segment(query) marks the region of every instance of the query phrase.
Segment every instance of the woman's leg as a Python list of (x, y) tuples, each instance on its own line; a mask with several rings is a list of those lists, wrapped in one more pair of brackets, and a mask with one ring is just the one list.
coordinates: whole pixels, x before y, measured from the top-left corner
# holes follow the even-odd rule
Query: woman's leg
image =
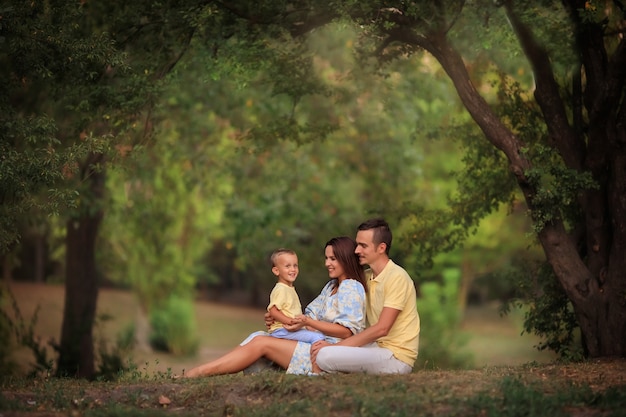
[(240, 372), (262, 357), (265, 357), (286, 370), (290, 362), (297, 344), (296, 341), (281, 339), (265, 336), (257, 336), (248, 343), (242, 346), (238, 346), (227, 354), (215, 360), (194, 368), (185, 373), (184, 377), (195, 377), (235, 373)]

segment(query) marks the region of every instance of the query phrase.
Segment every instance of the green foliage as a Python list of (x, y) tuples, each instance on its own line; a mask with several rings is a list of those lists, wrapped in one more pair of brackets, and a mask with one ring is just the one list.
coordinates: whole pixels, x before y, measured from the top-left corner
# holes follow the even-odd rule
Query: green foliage
[(134, 171), (111, 171), (108, 182), (112, 203), (104, 226), (113, 259), (109, 267), (110, 279), (131, 287), (138, 296), (142, 306), (148, 311), (156, 304), (172, 295), (187, 295), (193, 290), (197, 280), (206, 274), (200, 262), (210, 248), (211, 240), (220, 236), (218, 225), (221, 223), (224, 200), (232, 190), (227, 178), (215, 171), (199, 182), (193, 176), (192, 169), (195, 164), (203, 163), (208, 154), (198, 152), (195, 156), (181, 152), (182, 146), (173, 146), (175, 142), (181, 143), (181, 137), (173, 131), (169, 138), (164, 138), (155, 148), (136, 154)]
[(156, 306), (152, 311), (150, 315), (150, 319), (152, 328), (151, 340), (151, 344), (156, 350), (168, 352), (178, 355), (191, 355), (195, 353), (198, 347), (197, 327), (195, 319), (195, 312), (192, 300), (175, 296), (171, 296), (163, 303)]
[(103, 329), (107, 321), (113, 318), (111, 316), (102, 314), (97, 317), (94, 325), (96, 334), (96, 363), (97, 369), (95, 378), (99, 380), (108, 381), (117, 379), (124, 373), (131, 369), (132, 363), (129, 363), (129, 357), (135, 342), (135, 328), (134, 324), (128, 325), (119, 332), (113, 345), (111, 344), (104, 335)]
[(98, 119), (105, 107), (102, 90), (96, 87), (105, 68), (116, 67), (119, 72), (124, 72), (123, 60), (107, 35), (99, 33), (86, 33), (78, 22), (85, 21), (84, 9), (71, 2), (61, 1), (53, 4), (33, 3), (15, 3), (1, 11), (0, 37), (2, 45), (0, 52), (0, 156), (0, 253), (6, 253), (12, 244), (19, 240), (21, 221), (29, 215), (42, 216), (60, 212), (76, 206), (78, 199), (76, 185), (69, 185), (78, 175), (79, 162), (90, 153), (104, 151), (106, 147), (100, 135), (93, 135), (85, 131), (86, 124)]
[(524, 330), (529, 333), (533, 333), (543, 338), (537, 346), (540, 351), (546, 349), (556, 352), (563, 360), (581, 360), (583, 356), (582, 348), (577, 335), (578, 325), (571, 303), (558, 283), (550, 266), (544, 263), (533, 266), (527, 262), (516, 265), (508, 271), (507, 275), (501, 278), (515, 283), (516, 297), (504, 304), (502, 310), (505, 315), (514, 307), (525, 309)]
[(418, 359), (415, 368), (451, 369), (471, 367), (471, 355), (464, 350), (468, 341), (468, 336), (462, 333), (460, 327), (462, 316), (462, 312), (459, 307), (459, 293), (460, 271), (456, 269), (448, 269), (442, 272), (442, 283), (428, 282), (420, 285), (420, 296), (417, 301), (417, 306), (421, 323), (420, 348)]
[(531, 152), (526, 150), (536, 162), (535, 168), (526, 172), (529, 181), (537, 190), (533, 200), (534, 207), (532, 214), (535, 230), (539, 232), (548, 223), (556, 219), (562, 219), (571, 224), (576, 224), (581, 215), (577, 203), (580, 193), (585, 190), (598, 189), (598, 184), (594, 181), (590, 172), (580, 172), (565, 168), (553, 150), (537, 143)]

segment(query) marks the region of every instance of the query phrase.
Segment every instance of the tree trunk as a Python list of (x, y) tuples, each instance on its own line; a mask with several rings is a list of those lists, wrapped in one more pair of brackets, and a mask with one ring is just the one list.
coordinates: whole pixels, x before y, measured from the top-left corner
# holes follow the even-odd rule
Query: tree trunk
[(615, 270), (614, 275), (609, 274), (605, 276), (595, 277), (582, 261), (564, 230), (547, 225), (538, 236), (544, 248), (547, 258), (573, 306), (581, 330), (583, 346), (587, 349), (587, 356), (595, 357), (626, 356), (626, 301), (624, 297), (623, 280), (623, 270)]
[(90, 195), (93, 199), (90, 207), (83, 208), (81, 216), (69, 220), (67, 224), (66, 249), (66, 267), (65, 300), (57, 375), (92, 379), (95, 374), (93, 332), (98, 292), (98, 283), (95, 256), (95, 246), (99, 228), (103, 215), (102, 210), (97, 205), (103, 193), (104, 175), (103, 171), (94, 171), (91, 164), (96, 162), (100, 159), (95, 156), (87, 164), (83, 177), (88, 184)]
[(609, 290), (589, 295), (583, 304), (575, 306), (576, 314), (583, 338), (583, 344), (586, 348), (589, 357), (626, 357), (626, 308), (622, 299), (617, 294), (609, 294)]
[(150, 344), (150, 339), (151, 327), (150, 322), (147, 311), (139, 304), (137, 308), (136, 318), (135, 337), (135, 345), (138, 351), (145, 353), (152, 353), (152, 348)]

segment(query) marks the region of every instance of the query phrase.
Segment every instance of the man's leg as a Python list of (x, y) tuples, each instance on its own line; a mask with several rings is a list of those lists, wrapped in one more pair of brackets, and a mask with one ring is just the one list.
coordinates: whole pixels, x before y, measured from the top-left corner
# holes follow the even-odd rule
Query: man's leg
[(323, 371), (328, 372), (364, 373), (373, 374), (406, 374), (412, 372), (412, 368), (407, 364), (395, 358), (390, 350), (378, 347), (375, 343), (362, 347), (328, 346), (320, 349), (316, 360), (317, 364)]

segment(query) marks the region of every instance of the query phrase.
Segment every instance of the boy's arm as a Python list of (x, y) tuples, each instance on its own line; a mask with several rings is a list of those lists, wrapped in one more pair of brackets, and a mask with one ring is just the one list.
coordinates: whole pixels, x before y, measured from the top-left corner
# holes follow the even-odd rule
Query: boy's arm
[(288, 317), (277, 308), (274, 304), (269, 310), (269, 315), (276, 321), (278, 321), (284, 324), (291, 324), (292, 322), (292, 318)]

